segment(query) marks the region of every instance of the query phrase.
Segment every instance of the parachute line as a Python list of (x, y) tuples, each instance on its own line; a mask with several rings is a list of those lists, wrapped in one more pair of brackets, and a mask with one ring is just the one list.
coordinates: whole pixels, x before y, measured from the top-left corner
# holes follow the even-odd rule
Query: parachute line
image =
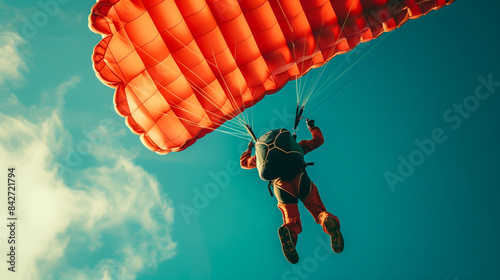
[[(357, 74), (338, 89), (326, 98), (311, 110), (308, 112), (310, 113), (312, 112), (324, 103), (334, 95), (340, 91), (344, 88), (363, 73), (374, 65), (392, 51), (407, 40), (412, 36), (419, 30), (424, 26), (430, 22), (432, 20), (428, 20), (428, 21), (424, 23), (420, 26), (413, 32), (408, 35), (402, 40), (396, 44), (395, 44), (381, 56), (367, 66), (367, 67)], [(387, 34), (386, 38), (389, 35)]]
[[(218, 66), (218, 63), (213, 49), (211, 45), (212, 54), (216, 64), (216, 68), (223, 81), (228, 93), (226, 95), (230, 101), (233, 105), (233, 109), (235, 109), (237, 114), (235, 114), (234, 118), (236, 118), (242, 126), (245, 126), (246, 122), (241, 116), (240, 118), (241, 111), (224, 77)], [(243, 101), (243, 97), (241, 97), (242, 99), (242, 103), (244, 103)]]
[[(177, 104), (168, 104), (172, 107), (177, 108), (189, 114), (193, 115), (197, 117), (194, 113), (188, 110)], [(217, 125), (222, 127), (227, 124), (230, 124), (230, 122), (222, 123), (224, 122), (218, 122), (210, 121), (213, 123)], [(197, 123), (192, 120), (189, 120), (190, 123), (199, 127), (212, 129), (211, 127), (203, 126), (198, 125)], [(147, 93), (142, 90), (143, 89), (138, 88), (133, 85), (129, 84), (131, 87), (143, 93)], [(226, 127), (238, 132), (238, 129), (229, 127), (230, 126), (226, 126)], [(220, 116), (210, 111), (207, 111), (207, 113), (211, 113), (215, 115), (216, 117)], [(182, 101), (191, 105), (196, 106), (196, 105), (191, 103), (187, 101)], [(181, 119), (188, 120), (188, 119), (180, 117), (176, 115), (179, 119)], [(171, 90), (166, 89), (174, 95), (176, 95), (170, 91)], [(173, 115), (174, 114), (176, 113), (172, 111)], [(238, 125), (237, 128), (241, 128)]]
[[(336, 48), (339, 41), (340, 37), (344, 32), (345, 27), (349, 18), (349, 16), (352, 11), (354, 4), (355, 1), (351, 1), (351, 5), (350, 6), (347, 14), (344, 20), (340, 31), (337, 38), (336, 38), (334, 46), (331, 47), (330, 52), (327, 58), (332, 56)], [(320, 72), (319, 76), (317, 76), (312, 87), (310, 89), (303, 100), (301, 106), (305, 107), (305, 106), (308, 102), (310, 99), (311, 94), (314, 92), (315, 88), (320, 80), (328, 64), (333, 58), (333, 56), (332, 59), (328, 60), (322, 68)], [(322, 28), (323, 30), (323, 25)]]
[[(202, 88), (188, 78), (184, 76), (187, 81), (194, 87), (196, 88), (201, 95), (215, 107), (222, 107), (218, 104), (217, 104), (213, 97), (202, 89)], [(220, 93), (211, 87), (211, 85), (204, 81), (196, 72), (191, 69), (187, 67), (181, 62), (176, 60), (176, 62), (180, 64), (187, 69), (198, 78), (203, 81), (206, 86), (208, 87), (220, 97), (223, 97)], [(171, 68), (162, 61), (160, 61), (151, 55), (147, 53), (146, 54), (158, 63), (170, 70), (173, 73), (175, 73)], [(244, 127), (244, 121), (243, 121), (235, 115), (229, 114), (230, 117), (235, 118), (239, 121), (241, 126)], [(210, 111), (206, 111), (206, 113), (210, 113), (226, 121), (229, 119)], [(166, 90), (170, 93), (177, 98), (181, 99), (173, 92), (166, 88), (162, 86), (162, 88)], [(191, 105), (195, 107), (200, 109), (204, 109), (204, 108), (195, 104), (185, 101), (182, 102), (186, 102)], [(130, 41), (135, 47), (138, 47), (134, 42)], [(237, 114), (241, 113), (241, 111), (237, 110)], [(175, 105), (170, 103), (169, 103), (170, 106)], [(207, 62), (209, 61), (205, 59)], [(215, 60), (215, 54), (214, 57)]]

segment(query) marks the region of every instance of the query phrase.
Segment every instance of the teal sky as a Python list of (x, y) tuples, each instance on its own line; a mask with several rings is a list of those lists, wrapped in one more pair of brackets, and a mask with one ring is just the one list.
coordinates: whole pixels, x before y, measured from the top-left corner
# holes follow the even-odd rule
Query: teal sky
[[(500, 212), (500, 132), (499, 1), (459, 1), (414, 21), (361, 47), (357, 51), (334, 58), (325, 72), (346, 72), (309, 104), (305, 112), (323, 131), (326, 141), (322, 147), (308, 156), (306, 160), (316, 162), (308, 171), (319, 190), (327, 209), (340, 218), (346, 245), (344, 252), (338, 255), (323, 248), (328, 238), (301, 205), (303, 229), (297, 247), (301, 261), (296, 265), (289, 264), (283, 256), (277, 234), (282, 219), (274, 198), (269, 197), (267, 183), (260, 180), (256, 171), (239, 170), (239, 157), (248, 141), (216, 132), (210, 134), (185, 151), (161, 156), (146, 149), (113, 110), (113, 90), (105, 86), (96, 78), (91, 61), (92, 50), (101, 38), (89, 30), (87, 18), (94, 1), (20, 1), (0, 0), (0, 180), (6, 182), (7, 167), (15, 167), (18, 176), (17, 209), (18, 220), (16, 273), (9, 272), (5, 261), (0, 267), (1, 279), (300, 279), (498, 279), (500, 243), (498, 239)], [(278, 93), (267, 97), (252, 110), (255, 130), (261, 132), (279, 127), (291, 128), (295, 103), (295, 84), (291, 83)], [(6, 260), (8, 231), (1, 226), (0, 251)], [(6, 191), (0, 197), (1, 217), (7, 217)], [(41, 7), (48, 2), (57, 3), (57, 11), (49, 14)], [(311, 137), (302, 122), (299, 139)], [(319, 73), (313, 71), (307, 81), (311, 84)]]

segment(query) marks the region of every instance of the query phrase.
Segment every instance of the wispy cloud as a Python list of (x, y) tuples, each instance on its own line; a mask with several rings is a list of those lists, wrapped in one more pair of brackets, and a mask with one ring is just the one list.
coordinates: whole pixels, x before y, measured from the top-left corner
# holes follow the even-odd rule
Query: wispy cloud
[(20, 81), (23, 77), (23, 73), (28, 71), (28, 68), (22, 57), (19, 47), (25, 44), (24, 39), (18, 34), (14, 32), (8, 31), (2, 31), (0, 28), (0, 86), (4, 86), (7, 81)]
[(70, 25), (73, 27), (75, 27), (82, 22), (82, 19), (86, 18), (83, 14), (76, 12), (69, 11), (65, 11), (65, 12), (58, 13), (57, 16), (63, 24)]
[[(17, 201), (18, 230), (16, 237), (19, 244), (16, 248), (18, 260), (15, 274), (0, 268), (0, 279), (133, 279), (141, 272), (155, 268), (158, 263), (175, 255), (176, 243), (172, 241), (170, 232), (173, 224), (173, 207), (168, 198), (159, 190), (160, 185), (155, 176), (133, 163), (133, 155), (112, 141), (104, 133), (104, 140), (92, 150), (91, 154), (95, 159), (94, 166), (74, 169), (70, 176), (63, 178), (58, 174), (56, 158), (63, 152), (65, 147), (73, 145), (71, 137), (65, 137), (67, 133), (59, 111), (65, 93), (79, 82), (81, 78), (73, 77), (50, 92), (55, 99), (37, 108), (22, 106), (14, 95), (9, 96), (8, 106), (15, 109), (0, 114), (0, 179), (5, 182), (7, 166), (16, 166), (18, 187), (16, 191)], [(6, 217), (6, 197), (3, 193), (0, 198), (0, 216)], [(7, 252), (7, 242), (1, 239), (0, 252)], [(7, 235), (5, 226), (0, 228), (2, 238)]]

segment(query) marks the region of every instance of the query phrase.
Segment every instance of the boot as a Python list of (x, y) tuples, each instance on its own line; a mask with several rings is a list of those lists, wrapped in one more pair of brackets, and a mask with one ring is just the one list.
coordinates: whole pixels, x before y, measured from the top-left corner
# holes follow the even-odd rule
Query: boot
[(278, 230), (279, 237), (281, 242), (283, 252), (285, 257), (290, 263), (295, 264), (299, 261), (299, 257), (295, 247), (297, 241), (297, 237), (292, 230), (290, 230), (287, 226), (283, 225)]
[(340, 224), (338, 218), (334, 216), (328, 216), (324, 218), (323, 222), (323, 226), (326, 233), (330, 235), (331, 241), (331, 246), (333, 251), (337, 253), (341, 253), (343, 251), (344, 247), (344, 240), (342, 235), (340, 231)]

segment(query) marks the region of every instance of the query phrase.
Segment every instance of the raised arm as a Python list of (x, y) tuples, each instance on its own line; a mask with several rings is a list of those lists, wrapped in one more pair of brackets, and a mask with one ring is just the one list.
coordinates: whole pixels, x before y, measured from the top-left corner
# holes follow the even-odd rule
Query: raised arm
[(303, 140), (299, 142), (299, 144), (303, 149), (305, 154), (306, 154), (317, 148), (323, 144), (324, 140), (323, 135), (320, 129), (314, 125), (314, 120), (307, 120), (307, 125), (311, 133), (313, 138), (310, 140)]
[(256, 155), (252, 156), (252, 150), (254, 146), (253, 142), (251, 140), (248, 146), (248, 149), (244, 152), (243, 153), (240, 158), (240, 164), (243, 169), (249, 169), (256, 168)]

